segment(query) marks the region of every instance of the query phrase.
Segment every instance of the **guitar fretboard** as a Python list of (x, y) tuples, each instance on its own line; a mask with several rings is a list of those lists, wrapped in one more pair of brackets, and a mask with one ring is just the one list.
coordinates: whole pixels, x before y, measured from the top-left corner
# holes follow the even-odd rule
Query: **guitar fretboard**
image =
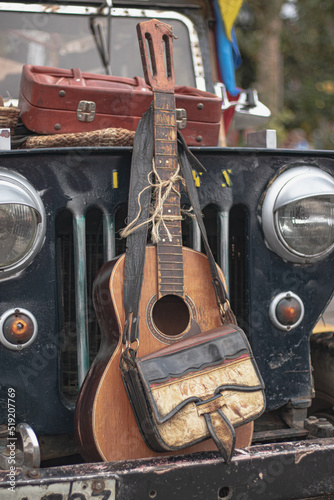
[[(158, 256), (158, 278), (159, 298), (165, 295), (174, 294), (184, 297), (183, 268), (182, 243), (182, 235), (180, 213), (180, 199), (178, 195), (172, 191), (166, 200), (163, 207), (163, 218), (171, 237), (171, 241), (165, 228), (161, 223), (159, 231), (160, 240), (157, 246)], [(154, 92), (154, 123), (155, 145), (155, 163), (157, 172), (162, 180), (168, 180), (176, 172), (178, 164), (177, 143), (177, 131), (174, 93), (166, 93)], [(176, 183), (174, 188), (179, 189)]]

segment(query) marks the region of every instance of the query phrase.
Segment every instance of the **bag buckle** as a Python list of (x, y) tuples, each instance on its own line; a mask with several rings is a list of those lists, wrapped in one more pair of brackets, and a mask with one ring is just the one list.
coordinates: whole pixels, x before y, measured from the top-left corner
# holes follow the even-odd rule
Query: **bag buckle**
[(220, 313), (222, 317), (225, 317), (226, 313), (230, 307), (230, 304), (228, 300), (226, 299), (224, 303), (221, 303), (220, 301), (219, 305)]

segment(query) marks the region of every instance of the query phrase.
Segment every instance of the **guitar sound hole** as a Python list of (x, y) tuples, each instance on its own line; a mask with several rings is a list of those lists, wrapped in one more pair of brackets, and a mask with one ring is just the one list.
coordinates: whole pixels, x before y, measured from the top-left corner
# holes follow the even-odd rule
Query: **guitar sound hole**
[(173, 336), (181, 334), (188, 326), (190, 319), (190, 314), (188, 306), (181, 297), (174, 295), (167, 295), (164, 296), (156, 302), (153, 308), (152, 313), (153, 322), (160, 332), (168, 336)]

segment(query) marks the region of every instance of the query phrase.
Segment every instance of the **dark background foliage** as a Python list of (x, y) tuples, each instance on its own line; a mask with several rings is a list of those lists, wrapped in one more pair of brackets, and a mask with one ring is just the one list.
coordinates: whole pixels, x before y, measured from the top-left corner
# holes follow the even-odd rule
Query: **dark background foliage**
[(327, 149), (334, 149), (334, 0), (245, 0), (237, 21), (236, 30), (243, 63), (236, 73), (237, 82), (243, 88), (253, 87), (258, 89), (260, 100), (270, 108), (273, 116), (270, 125), (278, 131), (279, 144), (284, 145), (290, 130), (298, 128), (304, 130), (311, 147)]

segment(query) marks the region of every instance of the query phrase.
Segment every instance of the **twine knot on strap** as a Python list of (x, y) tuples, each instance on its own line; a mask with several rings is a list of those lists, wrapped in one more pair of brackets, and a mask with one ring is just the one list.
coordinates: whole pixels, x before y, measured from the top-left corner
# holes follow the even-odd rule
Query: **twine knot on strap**
[[(160, 233), (160, 226), (162, 225), (166, 232), (169, 241), (172, 241), (172, 236), (166, 224), (168, 222), (182, 219), (182, 215), (169, 215), (163, 213), (164, 204), (171, 194), (174, 193), (180, 197), (180, 193), (177, 186), (180, 181), (184, 186), (185, 184), (183, 177), (179, 175), (180, 169), (179, 164), (176, 170), (167, 180), (163, 180), (158, 173), (153, 159), (153, 165), (152, 170), (148, 175), (148, 184), (138, 195), (137, 202), (139, 207), (137, 215), (129, 225), (120, 232), (121, 237), (125, 238), (144, 225), (148, 224), (152, 225), (151, 236), (152, 242), (156, 244), (161, 240)], [(150, 217), (146, 220), (139, 224), (137, 224), (142, 208), (140, 199), (143, 192), (148, 189), (153, 189), (154, 206), (151, 205), (150, 213)]]

